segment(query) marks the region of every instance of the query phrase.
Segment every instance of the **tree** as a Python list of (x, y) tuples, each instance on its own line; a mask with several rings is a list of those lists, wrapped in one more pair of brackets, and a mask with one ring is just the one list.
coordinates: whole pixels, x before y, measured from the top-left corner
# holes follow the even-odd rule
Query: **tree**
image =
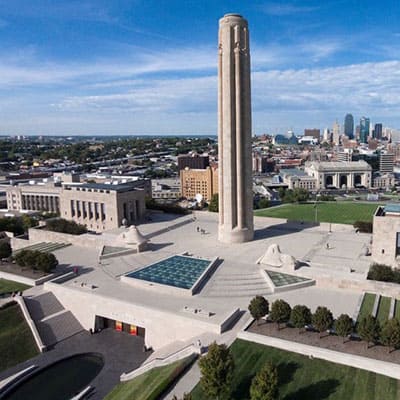
[(389, 353), (391, 352), (391, 348), (394, 350), (400, 347), (400, 322), (395, 318), (386, 321), (382, 329), (381, 336), (381, 340), (384, 345), (389, 347)]
[(219, 210), (219, 197), (217, 193), (215, 194), (213, 194), (208, 206), (208, 211), (213, 212), (218, 212)]
[(314, 327), (314, 328), (318, 330), (320, 334), (320, 339), (321, 337), (321, 332), (326, 331), (332, 327), (333, 323), (333, 316), (331, 312), (328, 308), (319, 306), (316, 310), (314, 314), (312, 316), (312, 323)]
[(288, 321), (289, 321), (291, 313), (291, 308), (289, 304), (283, 300), (281, 299), (280, 299), (273, 302), (269, 316), (269, 317), (272, 321), (277, 323), (278, 331), (280, 328), (280, 323), (284, 323)]
[(36, 267), (42, 271), (45, 272), (49, 272), (53, 269), (58, 265), (58, 261), (55, 256), (51, 253), (48, 253), (42, 252), (37, 256), (36, 263)]
[[(182, 400), (192, 400), (192, 397), (190, 393), (186, 393), (186, 391), (183, 396)], [(172, 399), (173, 400), (179, 400), (177, 396), (175, 394)]]
[(234, 365), (234, 361), (230, 351), (224, 344), (219, 345), (214, 341), (209, 347), (207, 355), (203, 356), (199, 361), (199, 365), (201, 373), (200, 383), (206, 395), (212, 398), (219, 399), (230, 394), (231, 384), (233, 376)]
[(262, 296), (255, 296), (251, 301), (248, 307), (249, 310), (252, 317), (257, 320), (257, 324), (259, 324), (259, 320), (263, 317), (268, 314), (269, 310), (269, 304), (267, 300)]
[(266, 208), (270, 207), (270, 201), (266, 198), (261, 198), (258, 205), (260, 209)]
[(311, 311), (307, 306), (303, 305), (295, 305), (291, 311), (290, 318), (290, 320), (294, 327), (298, 328), (300, 333), (302, 328), (311, 323), (312, 317)]
[(341, 314), (337, 319), (335, 322), (335, 330), (337, 334), (343, 338), (343, 344), (345, 341), (345, 337), (351, 334), (353, 330), (353, 321), (351, 317), (346, 314)]
[(362, 340), (367, 341), (367, 350), (369, 347), (369, 343), (371, 342), (375, 344), (379, 337), (380, 332), (380, 328), (379, 323), (373, 315), (368, 315), (362, 318), (357, 327), (357, 331)]
[(2, 259), (10, 257), (12, 253), (12, 249), (10, 243), (8, 242), (1, 242), (0, 245), (0, 259)]
[(278, 400), (278, 372), (276, 367), (269, 362), (256, 374), (256, 375), (253, 379), (250, 388), (250, 396), (251, 400)]

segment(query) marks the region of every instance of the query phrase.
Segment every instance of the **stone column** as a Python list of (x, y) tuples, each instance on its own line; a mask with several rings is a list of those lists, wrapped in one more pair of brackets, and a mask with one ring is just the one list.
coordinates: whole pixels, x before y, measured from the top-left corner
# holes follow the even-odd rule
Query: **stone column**
[(248, 25), (246, 20), (237, 14), (228, 14), (219, 20), (219, 52), (218, 75), (218, 125), (219, 147), (219, 240), (226, 243), (242, 242), (252, 240), (254, 232), (253, 223), (252, 168), (251, 140), (250, 63)]

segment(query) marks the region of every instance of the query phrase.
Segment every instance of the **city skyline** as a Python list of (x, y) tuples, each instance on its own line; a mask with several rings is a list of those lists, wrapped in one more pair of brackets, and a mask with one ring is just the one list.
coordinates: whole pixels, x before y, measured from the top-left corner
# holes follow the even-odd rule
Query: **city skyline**
[(249, 21), (251, 41), (253, 133), (282, 133), (290, 129), (300, 134), (305, 128), (329, 128), (337, 118), (342, 125), (345, 114), (352, 113), (357, 121), (363, 115), (392, 128), (400, 128), (398, 90), (400, 86), (400, 77), (397, 72), (400, 66), (400, 33), (396, 25), (400, 10), (395, 1), (385, 1), (385, 6), (366, 0), (360, 10), (358, 1), (329, 1), (322, 4), (316, 1), (267, 2), (258, 1), (248, 5), (226, 0), (217, 5), (210, 1), (192, 3), (143, 1), (119, 1), (112, 4), (102, 0), (77, 2), (38, 0), (33, 7), (29, 1), (18, 0), (13, 2), (0, 2), (0, 88), (0, 134), (74, 135), (115, 134), (217, 134), (217, 50), (215, 45), (218, 19), (228, 12), (239, 12)]

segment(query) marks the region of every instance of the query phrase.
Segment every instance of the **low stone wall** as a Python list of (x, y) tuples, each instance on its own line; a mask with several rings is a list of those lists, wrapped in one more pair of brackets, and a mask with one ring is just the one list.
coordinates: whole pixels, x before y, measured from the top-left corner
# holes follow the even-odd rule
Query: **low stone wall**
[(400, 379), (400, 365), (355, 355), (330, 350), (281, 339), (243, 331), (238, 334), (237, 338), (257, 343), (300, 354), (311, 358), (315, 358), (324, 360), (343, 365), (354, 367), (390, 377), (396, 379)]
[(54, 278), (55, 276), (54, 274), (50, 274), (37, 279), (30, 278), (19, 275), (6, 272), (0, 271), (0, 278), (17, 282), (28, 285), (29, 286), (37, 286), (41, 284)]
[(55, 232), (39, 228), (29, 228), (29, 240), (30, 244), (41, 242), (48, 242), (69, 243), (73, 245), (77, 245), (82, 247), (95, 248), (99, 248), (105, 244), (102, 235), (87, 234), (75, 235), (68, 234), (59, 232)]
[(334, 288), (352, 290), (359, 292), (372, 292), (382, 294), (391, 297), (400, 298), (400, 284), (362, 279), (351, 278), (349, 274), (339, 273), (335, 276), (334, 274), (329, 275), (320, 268), (301, 268), (295, 272), (300, 276), (308, 277), (316, 280), (316, 286), (320, 288), (327, 288), (331, 289)]
[(191, 344), (178, 351), (171, 354), (164, 358), (157, 358), (150, 361), (144, 364), (140, 367), (128, 373), (123, 373), (120, 377), (120, 381), (123, 382), (133, 379), (154, 368), (165, 366), (190, 356), (190, 360), (194, 360), (201, 352), (201, 348), (192, 344)]
[(36, 343), (40, 351), (40, 352), (44, 352), (46, 349), (46, 347), (42, 341), (38, 331), (34, 322), (31, 318), (31, 317), (27, 308), (24, 300), (22, 296), (15, 296), (14, 298), (17, 302), (19, 305), (27, 323), (29, 327), (30, 328)]

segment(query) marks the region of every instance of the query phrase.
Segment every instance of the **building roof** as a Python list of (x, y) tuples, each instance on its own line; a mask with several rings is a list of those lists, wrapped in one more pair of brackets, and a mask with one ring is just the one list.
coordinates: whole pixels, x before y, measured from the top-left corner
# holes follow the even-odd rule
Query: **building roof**
[(137, 188), (142, 186), (143, 182), (142, 180), (137, 180), (133, 181), (129, 181), (124, 183), (94, 183), (72, 184), (65, 184), (64, 186), (80, 188), (99, 190), (104, 190), (122, 192), (131, 191)]
[(387, 213), (391, 213), (400, 214), (400, 204), (386, 204), (384, 207), (384, 212)]
[(308, 165), (314, 168), (319, 171), (358, 171), (362, 170), (367, 171), (372, 171), (372, 167), (364, 160), (360, 160), (358, 161), (348, 161), (326, 162), (312, 162)]

